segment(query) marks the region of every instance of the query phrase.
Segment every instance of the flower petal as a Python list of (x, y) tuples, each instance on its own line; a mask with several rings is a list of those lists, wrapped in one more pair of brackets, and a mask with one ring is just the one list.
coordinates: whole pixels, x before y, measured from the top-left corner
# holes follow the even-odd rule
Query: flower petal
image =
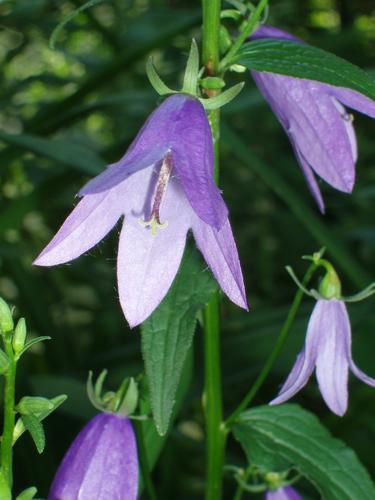
[(361, 381), (370, 386), (375, 387), (375, 379), (371, 377), (370, 377), (358, 368), (352, 359), (350, 359), (349, 364), (351, 370), (355, 376), (361, 380)]
[(84, 196), (68, 217), (55, 236), (34, 262), (35, 265), (44, 266), (50, 266), (64, 263), (73, 260), (89, 250), (105, 237), (122, 215), (131, 211), (141, 213), (150, 181), (153, 172), (151, 168), (133, 174), (120, 185), (115, 188), (101, 193)]
[(346, 412), (348, 401), (348, 373), (349, 365), (348, 352), (350, 352), (351, 337), (350, 324), (345, 304), (341, 301), (333, 300), (319, 300), (310, 319), (311, 327), (320, 331), (320, 338), (319, 349), (316, 364), (316, 375), (321, 393), (328, 407), (336, 414), (341, 416)]
[(265, 500), (302, 500), (302, 498), (295, 489), (290, 486), (285, 486), (273, 491), (267, 491), (265, 496)]
[(319, 329), (319, 325), (316, 320), (316, 305), (309, 321), (304, 348), (298, 356), (293, 368), (281, 389), (278, 396), (269, 403), (271, 405), (283, 403), (289, 399), (305, 386), (314, 369), (315, 364), (319, 351), (322, 333)]
[(168, 226), (164, 229), (159, 228), (155, 236), (152, 235), (151, 230), (141, 225), (139, 215), (130, 214), (126, 216), (120, 238), (117, 271), (120, 302), (125, 316), (131, 327), (136, 326), (144, 321), (157, 307), (168, 291), (178, 270), (184, 250), (187, 232), (191, 224), (192, 211), (181, 188), (172, 180), (169, 184), (167, 194), (162, 206), (161, 222), (168, 222)]
[(357, 111), (373, 118), (375, 118), (375, 102), (366, 96), (362, 94), (351, 89), (321, 84), (326, 88), (327, 93), (333, 96), (339, 101), (346, 106)]
[(313, 172), (311, 168), (303, 156), (299, 151), (295, 150), (295, 153), (299, 162), (306, 180), (309, 188), (320, 210), (324, 215), (325, 211), (325, 207), (322, 195), (318, 184), (316, 180)]
[(196, 99), (190, 96), (185, 101), (175, 125), (175, 130), (172, 138), (172, 149), (174, 164), (179, 180), (193, 209), (204, 222), (219, 229), (224, 225), (228, 215), (228, 211), (219, 190), (213, 180), (214, 168), (213, 141), (210, 127), (203, 105)]
[(195, 240), (198, 247), (212, 271), (221, 288), (231, 301), (243, 308), (248, 310), (246, 294), (237, 250), (230, 224), (228, 219), (221, 229), (218, 231), (196, 217), (193, 221), (192, 229)]
[(68, 262), (78, 257), (90, 249), (106, 236), (120, 218), (123, 212), (120, 201), (116, 194), (112, 190), (98, 194), (85, 196), (74, 209), (65, 221), (55, 236), (47, 246), (35, 260), (33, 265), (44, 266), (51, 266)]
[(136, 442), (132, 425), (129, 419), (112, 414), (101, 413), (92, 419), (80, 433), (67, 452), (57, 472), (48, 497), (49, 500), (73, 500), (77, 499), (84, 500), (136, 500), (138, 487), (138, 466)]

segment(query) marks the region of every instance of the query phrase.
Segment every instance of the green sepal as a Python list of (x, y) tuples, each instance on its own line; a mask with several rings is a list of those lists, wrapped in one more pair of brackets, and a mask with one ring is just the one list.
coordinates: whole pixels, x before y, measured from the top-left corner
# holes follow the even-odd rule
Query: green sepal
[(6, 302), (0, 297), (0, 332), (1, 334), (5, 334), (9, 333), (13, 330), (14, 326), (14, 324), (12, 316), (12, 312), (10, 308)]
[(37, 492), (37, 488), (35, 487), (29, 487), (21, 492), (16, 498), (16, 500), (32, 500)]
[(0, 350), (0, 374), (2, 374), (6, 373), (9, 367), (9, 359), (5, 352), (1, 349)]
[(27, 331), (26, 325), (25, 318), (20, 318), (15, 328), (13, 337), (12, 342), (13, 350), (16, 355), (23, 351), (23, 347), (24, 349), (26, 339)]
[(53, 402), (46, 398), (29, 396), (24, 396), (16, 406), (16, 410), (22, 415), (34, 415), (39, 414), (46, 411), (50, 411), (54, 409), (54, 406)]
[(42, 336), (29, 340), (29, 341), (25, 343), (24, 347), (17, 353), (15, 353), (15, 360), (17, 361), (29, 348), (38, 343), (47, 340), (51, 340), (51, 337), (47, 336)]
[(135, 411), (138, 404), (139, 395), (138, 386), (134, 379), (135, 378), (130, 378), (126, 392), (122, 399), (121, 403), (116, 412), (121, 415), (126, 416), (132, 415)]
[(151, 56), (146, 63), (146, 73), (150, 82), (152, 86), (158, 94), (162, 96), (164, 95), (173, 94), (177, 92), (168, 87), (161, 79), (157, 73), (153, 63)]
[(195, 95), (197, 94), (197, 89), (199, 74), (199, 53), (197, 44), (195, 40), (196, 39), (192, 39), (189, 55), (187, 62), (184, 76), (183, 85), (181, 92), (190, 94)]
[(375, 294), (375, 283), (372, 283), (367, 287), (363, 290), (353, 295), (349, 296), (343, 296), (342, 295), (341, 300), (345, 302), (358, 302), (366, 299), (372, 295)]
[(44, 430), (43, 425), (40, 421), (35, 415), (30, 414), (28, 415), (24, 415), (21, 417), (24, 425), (26, 429), (30, 434), (33, 440), (39, 454), (43, 453), (45, 446), (45, 434)]
[(240, 83), (233, 86), (216, 96), (206, 99), (199, 99), (201, 103), (207, 111), (216, 109), (220, 108), (228, 103), (234, 99), (241, 91), (244, 85), (244, 81)]
[[(35, 415), (40, 421), (44, 420), (47, 417), (54, 411), (67, 399), (67, 395), (60, 395), (48, 400), (53, 404), (53, 408), (50, 410), (44, 410), (40, 412)], [(13, 446), (19, 438), (26, 430), (25, 426), (21, 418), (19, 418), (16, 423), (13, 433)]]

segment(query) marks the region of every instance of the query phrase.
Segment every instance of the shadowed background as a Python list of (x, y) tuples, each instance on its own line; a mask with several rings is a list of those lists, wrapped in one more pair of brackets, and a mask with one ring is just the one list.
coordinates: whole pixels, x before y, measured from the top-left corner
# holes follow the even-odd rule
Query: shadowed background
[[(46, 422), (47, 448), (40, 457), (27, 435), (15, 447), (16, 492), (33, 483), (45, 498), (55, 469), (73, 437), (94, 412), (85, 395), (85, 382), (88, 370), (110, 369), (109, 384), (118, 384), (124, 376), (142, 372), (139, 331), (127, 329), (117, 298), (115, 269), (119, 226), (87, 255), (72, 263), (56, 268), (32, 268), (32, 261), (59, 227), (75, 203), (75, 192), (108, 163), (120, 158), (149, 113), (159, 102), (145, 75), (145, 63), (150, 53), (165, 83), (178, 88), (192, 37), (200, 38), (200, 5), (198, 1), (107, 0), (78, 15), (63, 28), (53, 51), (47, 41), (58, 22), (84, 2), (53, 0), (0, 1), (0, 178), (0, 295), (16, 306), (17, 314), (26, 317), (31, 335), (51, 335), (52, 341), (37, 346), (20, 364), (18, 394), (43, 395), (68, 394), (69, 400)], [(223, 110), (221, 185), (229, 209), (244, 271), (251, 311), (248, 315), (223, 300), (223, 359), (225, 407), (228, 413), (252, 383), (274, 343), (296, 289), (283, 267), (289, 263), (301, 276), (307, 264), (299, 258), (326, 245), (332, 249), (327, 255), (338, 268), (346, 296), (374, 280), (375, 122), (356, 113), (354, 122), (360, 146), (356, 185), (352, 197), (322, 186), (328, 212), (323, 219), (314, 205), (284, 132), (247, 75), (230, 75), (228, 84), (245, 79), (248, 83), (240, 96)], [(331, 51), (363, 67), (375, 76), (375, 10), (372, 0), (276, 0), (271, 3), (268, 22), (284, 28), (312, 44)], [(161, 499), (201, 499), (204, 483), (204, 432), (201, 408), (202, 377), (201, 332), (196, 330), (193, 380), (153, 475)], [(375, 391), (351, 378), (350, 407), (344, 420), (333, 416), (324, 405), (313, 380), (294, 400), (316, 413), (333, 432), (356, 450), (363, 463), (375, 474), (373, 451), (375, 438)], [(355, 361), (369, 375), (375, 376), (374, 300), (349, 306), (353, 327), (353, 348)], [(301, 346), (312, 301), (306, 297), (288, 343), (255, 403), (267, 403), (275, 394), (290, 369)], [(226, 463), (244, 464), (244, 457), (237, 443), (230, 442)], [(231, 498), (234, 483), (227, 478), (227, 498)], [(316, 494), (306, 483), (306, 491), (313, 499)]]

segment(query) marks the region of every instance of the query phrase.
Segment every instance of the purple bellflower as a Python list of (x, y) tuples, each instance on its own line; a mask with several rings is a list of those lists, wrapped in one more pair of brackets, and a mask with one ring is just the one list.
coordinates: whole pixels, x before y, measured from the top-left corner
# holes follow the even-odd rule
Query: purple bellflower
[(83, 197), (52, 240), (33, 263), (42, 266), (51, 266), (68, 262), (86, 252), (104, 238), (124, 214), (125, 218), (119, 242), (117, 274), (120, 302), (125, 316), (132, 328), (144, 321), (160, 303), (170, 287), (178, 270), (184, 250), (187, 234), (191, 228), (196, 243), (222, 289), (232, 301), (247, 310), (246, 297), (238, 255), (229, 221), (227, 208), (213, 179), (214, 160), (211, 130), (203, 107), (199, 100), (189, 94), (176, 94), (167, 98), (151, 115), (121, 160), (113, 164), (83, 187), (78, 195)]
[(309, 321), (307, 331), (304, 348), (298, 356), (293, 368), (281, 389), (279, 395), (269, 404), (273, 405), (283, 403), (292, 397), (306, 385), (312, 373), (316, 367), (316, 375), (320, 391), (327, 405), (333, 413), (343, 416), (347, 409), (348, 401), (348, 373), (350, 368), (354, 375), (370, 386), (375, 387), (375, 380), (362, 372), (354, 363), (351, 353), (351, 327), (345, 303), (341, 300), (333, 298), (328, 300), (322, 298), (317, 301)]
[[(343, 105), (375, 118), (375, 102), (360, 93), (350, 89), (334, 86), (314, 81), (279, 75), (268, 72), (250, 71), (260, 91), (270, 106), (286, 132), (292, 144), (296, 156), (308, 184), (309, 188), (317, 203), (321, 212), (324, 212), (324, 204), (321, 193), (314, 174), (315, 173), (334, 188), (347, 193), (352, 191), (355, 179), (355, 165), (357, 158), (357, 144), (351, 116), (345, 109)], [(250, 40), (266, 38), (276, 38), (303, 43), (301, 40), (288, 33), (270, 26), (262, 26), (251, 36)]]
[(302, 498), (295, 489), (290, 486), (285, 486), (274, 490), (270, 490), (266, 492), (265, 496), (265, 500), (302, 500)]
[(57, 472), (50, 490), (48, 500), (136, 500), (138, 489), (138, 465), (136, 441), (132, 425), (129, 418), (109, 413), (99, 413), (81, 431), (68, 450)]

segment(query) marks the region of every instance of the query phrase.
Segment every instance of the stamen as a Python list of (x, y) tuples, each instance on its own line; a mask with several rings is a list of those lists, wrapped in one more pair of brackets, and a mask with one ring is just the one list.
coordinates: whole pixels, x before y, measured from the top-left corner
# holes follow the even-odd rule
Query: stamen
[(172, 160), (172, 156), (169, 151), (164, 158), (159, 174), (157, 182), (151, 213), (150, 219), (146, 222), (144, 219), (140, 219), (139, 222), (142, 226), (151, 228), (152, 236), (155, 236), (158, 228), (165, 229), (168, 225), (168, 220), (163, 223), (160, 220), (160, 210), (161, 204), (165, 195), (168, 183), (173, 165)]

